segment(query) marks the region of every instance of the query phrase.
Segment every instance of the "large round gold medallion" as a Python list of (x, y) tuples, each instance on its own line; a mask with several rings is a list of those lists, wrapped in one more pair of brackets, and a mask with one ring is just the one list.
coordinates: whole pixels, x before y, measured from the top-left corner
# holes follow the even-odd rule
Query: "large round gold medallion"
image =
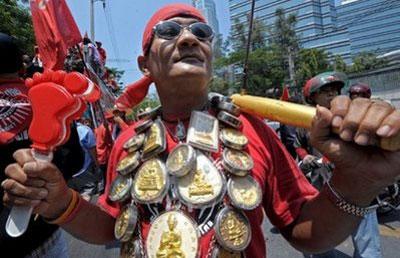
[(262, 200), (262, 194), (261, 187), (255, 179), (249, 175), (245, 176), (246, 177), (231, 176), (228, 181), (228, 194), (231, 200), (233, 206), (240, 209), (248, 210), (252, 210), (256, 208), (260, 204)]
[(181, 258), (196, 258), (199, 248), (199, 236), (196, 223), (193, 220), (183, 213), (179, 211), (170, 211), (162, 214), (152, 222), (146, 242), (146, 250), (149, 258), (164, 258), (168, 257)]
[(208, 207), (220, 201), (225, 193), (225, 179), (223, 176), (208, 158), (200, 152), (197, 152), (196, 164), (196, 168), (187, 175), (183, 177), (178, 178), (177, 187), (178, 196), (183, 203), (190, 207), (197, 208), (201, 208)]

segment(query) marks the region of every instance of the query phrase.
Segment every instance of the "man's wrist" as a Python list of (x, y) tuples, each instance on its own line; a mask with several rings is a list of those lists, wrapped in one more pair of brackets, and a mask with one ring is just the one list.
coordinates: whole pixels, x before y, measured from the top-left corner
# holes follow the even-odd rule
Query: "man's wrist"
[(73, 190), (69, 188), (67, 188), (67, 191), (65, 195), (66, 197), (64, 198), (60, 198), (58, 207), (54, 207), (54, 212), (53, 212), (47, 216), (45, 215), (41, 215), (47, 220), (53, 220), (59, 217), (64, 213), (65, 213), (69, 206), (73, 198)]
[(346, 173), (342, 173), (342, 171), (339, 173), (335, 170), (331, 179), (331, 184), (334, 185), (335, 190), (347, 201), (353, 204), (361, 207), (365, 207), (369, 206), (372, 201), (379, 193), (381, 188), (369, 182), (364, 181), (360, 179), (353, 179), (346, 175)]

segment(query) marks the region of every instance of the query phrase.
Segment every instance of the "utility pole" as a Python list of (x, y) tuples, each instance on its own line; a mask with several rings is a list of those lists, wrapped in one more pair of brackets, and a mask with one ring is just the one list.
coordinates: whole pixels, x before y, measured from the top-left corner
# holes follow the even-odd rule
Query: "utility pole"
[(95, 34), (94, 21), (95, 23), (94, 18), (94, 4), (95, 0), (90, 0), (90, 38), (93, 43), (95, 39)]
[(95, 26), (94, 3), (99, 1), (103, 3), (103, 8), (105, 8), (105, 0), (89, 0), (90, 2), (90, 38), (93, 43), (95, 40)]

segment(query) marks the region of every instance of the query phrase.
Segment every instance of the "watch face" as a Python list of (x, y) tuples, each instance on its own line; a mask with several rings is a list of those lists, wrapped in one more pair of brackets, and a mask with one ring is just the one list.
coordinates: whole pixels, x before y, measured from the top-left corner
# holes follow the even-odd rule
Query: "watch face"
[(169, 174), (175, 176), (179, 177), (187, 175), (190, 171), (194, 169), (196, 165), (196, 157), (195, 150), (190, 145), (186, 144), (178, 144), (172, 151), (169, 155), (166, 164)]
[(217, 216), (215, 228), (215, 235), (218, 242), (224, 249), (234, 252), (243, 251), (249, 245), (251, 238), (251, 229), (250, 224), (246, 216), (241, 212), (228, 207), (226, 207), (220, 211)]
[(114, 230), (114, 234), (117, 240), (119, 240), (123, 242), (127, 241), (131, 239), (136, 226), (138, 214), (137, 208), (133, 205), (127, 205), (121, 212), (119, 216), (117, 218), (115, 224)]
[(124, 143), (123, 148), (129, 152), (129, 153), (134, 152), (141, 148), (144, 142), (145, 138), (145, 134), (143, 133), (139, 134), (138, 134), (129, 139), (128, 141)]
[(147, 204), (161, 202), (168, 189), (169, 185), (169, 181), (167, 172), (164, 163), (158, 159), (151, 159), (142, 164), (142, 165), (138, 170), (133, 181), (133, 185), (131, 191), (132, 197), (138, 202)]
[(109, 199), (114, 202), (122, 202), (126, 200), (129, 196), (129, 192), (132, 185), (132, 178), (128, 176), (126, 176), (118, 175), (112, 183), (109, 195)]
[(183, 213), (179, 211), (171, 211), (163, 213), (152, 222), (146, 242), (146, 250), (149, 257), (169, 257), (173, 258), (184, 257), (197, 257), (199, 246), (199, 237), (196, 224), (193, 220)]
[(130, 174), (133, 171), (139, 166), (140, 160), (140, 154), (137, 152), (132, 152), (134, 153), (129, 153), (128, 155), (118, 162), (116, 170), (119, 174), (124, 175)]
[(250, 155), (243, 151), (241, 151), (225, 148), (223, 152), (223, 164), (224, 168), (234, 175), (243, 176), (247, 175), (252, 168), (253, 170), (254, 163)]
[(248, 140), (246, 136), (241, 132), (237, 130), (230, 128), (225, 128), (221, 130), (220, 134), (220, 138), (223, 144), (227, 147), (232, 148), (237, 150), (241, 150), (245, 148), (248, 144)]
[(213, 164), (205, 155), (198, 151), (197, 156), (196, 168), (187, 175), (183, 177), (178, 178), (177, 183), (177, 190), (180, 200), (189, 207), (198, 208), (203, 208), (211, 206), (221, 200), (225, 192), (225, 180), (223, 176)]
[(232, 205), (240, 209), (248, 210), (252, 210), (259, 206), (262, 200), (262, 194), (261, 187), (255, 179), (249, 175), (245, 176), (246, 177), (231, 176), (228, 182), (228, 194), (231, 200)]

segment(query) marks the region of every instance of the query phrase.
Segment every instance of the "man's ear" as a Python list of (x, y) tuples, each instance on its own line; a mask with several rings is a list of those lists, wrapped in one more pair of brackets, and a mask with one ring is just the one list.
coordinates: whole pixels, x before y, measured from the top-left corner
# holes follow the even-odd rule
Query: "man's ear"
[(137, 60), (140, 71), (141, 69), (142, 74), (146, 76), (150, 76), (150, 72), (147, 66), (147, 61), (146, 57), (141, 55), (141, 56), (138, 57)]

